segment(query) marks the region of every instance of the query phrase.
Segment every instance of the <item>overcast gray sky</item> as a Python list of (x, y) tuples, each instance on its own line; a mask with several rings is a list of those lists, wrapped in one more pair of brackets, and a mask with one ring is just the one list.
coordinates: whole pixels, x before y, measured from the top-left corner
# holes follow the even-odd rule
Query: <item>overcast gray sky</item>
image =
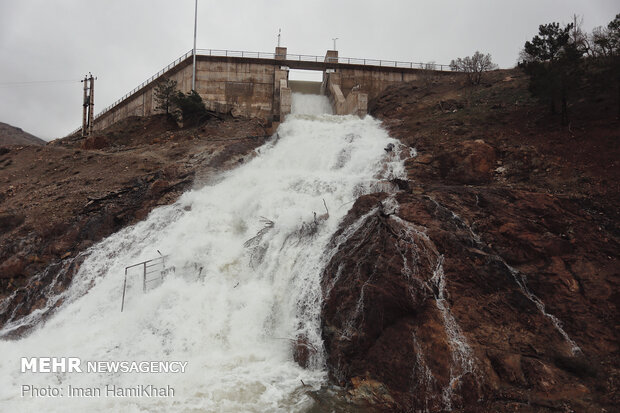
[[(332, 38), (338, 37), (337, 46), (340, 56), (373, 58), (406, 61), (448, 63), (452, 58), (470, 55), (477, 50), (491, 54), (502, 69), (514, 66), (521, 46), (537, 33), (538, 25), (555, 21), (568, 23), (574, 13), (583, 16), (583, 28), (588, 32), (594, 27), (607, 24), (620, 10), (618, 0), (308, 0), (198, 0), (198, 48), (204, 48), (273, 52), (278, 28), (282, 28), (282, 45), (288, 47), (289, 53), (323, 55), (332, 45)], [(47, 140), (63, 136), (80, 125), (82, 90), (79, 81), (89, 71), (98, 77), (95, 92), (95, 109), (97, 113), (184, 53), (192, 48), (194, 0), (0, 0), (0, 121), (14, 125)], [(14, 82), (67, 81), (16, 84)]]

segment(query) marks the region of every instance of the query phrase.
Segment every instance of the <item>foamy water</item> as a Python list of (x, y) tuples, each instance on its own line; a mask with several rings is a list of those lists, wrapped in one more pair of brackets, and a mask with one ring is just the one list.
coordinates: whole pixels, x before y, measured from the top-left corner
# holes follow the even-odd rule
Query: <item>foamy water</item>
[[(383, 151), (389, 143), (398, 144), (372, 119), (321, 114), (330, 106), (324, 97), (293, 96), (293, 113), (279, 128), (277, 137), (257, 150), (258, 157), (224, 176), (217, 184), (186, 193), (175, 204), (154, 210), (145, 221), (114, 234), (92, 248), (68, 292), (63, 305), (56, 314), (21, 340), (0, 342), (0, 404), (5, 411), (108, 411), (285, 412), (306, 411), (313, 405), (305, 390), (318, 388), (327, 381), (320, 330), (320, 276), (329, 255), (325, 247), (357, 195), (370, 191), (380, 178), (404, 177), (404, 166), (397, 153)], [(188, 361), (185, 373), (20, 373), (21, 357), (78, 357), (84, 361)], [(168, 255), (167, 265), (177, 268), (160, 285), (143, 293), (139, 273), (129, 273), (124, 313), (120, 311), (125, 266), (158, 257), (158, 250)], [(127, 387), (149, 385), (174, 388), (174, 397), (105, 397), (106, 386)], [(306, 336), (309, 348), (317, 349), (306, 370), (293, 361), (292, 340)], [(24, 384), (37, 388), (59, 388), (63, 397), (21, 397)], [(74, 388), (101, 388), (102, 397), (66, 397), (69, 384)], [(323, 199), (330, 210), (328, 218), (319, 216), (325, 212)]]

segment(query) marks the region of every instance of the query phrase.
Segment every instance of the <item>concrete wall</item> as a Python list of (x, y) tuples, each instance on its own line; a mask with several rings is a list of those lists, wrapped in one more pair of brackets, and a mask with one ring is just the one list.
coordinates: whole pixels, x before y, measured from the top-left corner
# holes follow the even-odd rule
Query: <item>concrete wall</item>
[(368, 112), (368, 94), (356, 90), (350, 92), (345, 101), (345, 106), (344, 110), (346, 114), (353, 114), (361, 117), (365, 116)]
[[(198, 55), (196, 69), (196, 91), (201, 95), (208, 109), (222, 113), (231, 111), (236, 115), (246, 117), (256, 117), (271, 120), (279, 115), (280, 79), (288, 79), (288, 71), (280, 69), (269, 60), (259, 59), (209, 58)], [(145, 116), (155, 114), (156, 103), (153, 91), (157, 83), (157, 79), (95, 120), (94, 130), (102, 129), (129, 116)], [(191, 58), (165, 74), (169, 79), (177, 81), (177, 89), (186, 93), (191, 90), (192, 76)]]
[(368, 98), (371, 99), (375, 97), (387, 87), (393, 84), (398, 83), (418, 80), (420, 75), (416, 72), (404, 71), (392, 71), (378, 70), (372, 66), (367, 68), (355, 68), (351, 69), (345, 68), (341, 68), (337, 69), (341, 78), (341, 88), (346, 96), (355, 86), (359, 90), (368, 94)]
[[(197, 56), (196, 81), (196, 90), (202, 97), (208, 109), (222, 113), (232, 113), (237, 116), (262, 118), (270, 122), (281, 122), (286, 114), (290, 113), (291, 88), (288, 83), (288, 67), (295, 68), (320, 70), (324, 72), (323, 92), (329, 95), (337, 114), (355, 113), (361, 116), (366, 114), (368, 100), (375, 97), (388, 86), (397, 83), (417, 80), (421, 70), (345, 64), (337, 63), (338, 51), (328, 51), (323, 62), (313, 62), (286, 60), (288, 50), (282, 46), (276, 50), (276, 59), (264, 59), (212, 56)], [(147, 116), (156, 113), (156, 104), (153, 92), (157, 79), (94, 120), (94, 130), (102, 129), (129, 116)], [(192, 75), (192, 58), (191, 56), (167, 72), (165, 76), (176, 81), (180, 91), (187, 92), (191, 91)], [(333, 79), (330, 83), (327, 78)]]
[(275, 78), (276, 66), (269, 64), (227, 61), (202, 60), (198, 58), (196, 73), (196, 90), (201, 95), (209, 109), (219, 111), (219, 108), (229, 106), (238, 115), (246, 117), (256, 117), (270, 119), (273, 115), (274, 93), (279, 88), (274, 88), (279, 80)]
[[(131, 116), (147, 116), (157, 113), (156, 109), (157, 103), (156, 103), (153, 91), (157, 83), (157, 80), (138, 91), (105, 113), (94, 120), (93, 130), (101, 130), (119, 121)], [(176, 81), (178, 90), (185, 92), (191, 90), (192, 70), (191, 57), (166, 73), (166, 77)]]

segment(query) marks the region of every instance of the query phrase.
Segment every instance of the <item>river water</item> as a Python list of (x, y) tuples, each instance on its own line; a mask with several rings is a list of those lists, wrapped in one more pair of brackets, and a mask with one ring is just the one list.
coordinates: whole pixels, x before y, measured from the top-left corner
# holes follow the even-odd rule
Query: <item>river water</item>
[[(396, 153), (383, 150), (390, 142), (399, 147), (372, 117), (332, 116), (325, 97), (294, 94), (292, 113), (269, 142), (258, 149), (253, 159), (218, 178), (216, 182), (185, 193), (175, 204), (154, 210), (144, 221), (121, 231), (93, 246), (66, 294), (61, 309), (23, 338), (0, 341), (0, 404), (4, 411), (88, 411), (305, 412), (313, 406), (307, 390), (321, 388), (327, 379), (320, 329), (320, 276), (328, 258), (327, 243), (357, 196), (373, 191), (380, 180), (404, 176), (404, 165)], [(184, 372), (84, 372), (89, 361), (115, 362), (172, 361), (186, 362)], [(45, 373), (21, 372), (22, 357), (78, 357), (83, 372)], [(120, 313), (125, 266), (155, 258), (167, 254), (165, 265), (170, 270), (161, 283), (155, 282), (143, 292), (141, 268), (128, 271), (124, 311)], [(167, 389), (164, 397), (142, 395), (112, 396), (109, 389), (131, 389), (141, 385)], [(300, 337), (312, 351), (308, 369), (301, 368), (293, 359), (293, 343)]]

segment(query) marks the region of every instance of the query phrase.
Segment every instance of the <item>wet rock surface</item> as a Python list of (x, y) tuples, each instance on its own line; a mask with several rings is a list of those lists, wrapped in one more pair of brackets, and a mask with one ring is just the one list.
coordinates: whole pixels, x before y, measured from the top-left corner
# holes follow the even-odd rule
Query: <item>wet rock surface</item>
[(409, 182), (394, 194), (381, 193), (363, 196), (355, 203), (332, 242), (335, 251), (323, 275), (323, 333), (331, 380), (349, 390), (353, 400), (387, 411), (517, 411), (521, 412), (584, 411), (612, 411), (620, 405), (618, 383), (620, 372), (618, 289), (620, 281), (620, 236), (617, 205), (620, 193), (615, 182), (619, 171), (611, 171), (619, 158), (617, 119), (602, 122), (596, 108), (585, 107), (581, 118), (574, 119), (578, 132), (554, 129), (543, 116), (532, 117), (532, 113), (544, 113), (535, 102), (528, 101), (524, 80), (517, 71), (509, 77), (499, 73), (479, 89), (459, 86), (458, 78), (446, 78), (431, 89), (412, 84), (392, 88), (370, 104), (372, 114), (381, 118), (392, 135), (418, 150), (418, 156), (406, 161)]
[[(603, 241), (585, 218), (573, 215), (571, 222), (580, 234), (581, 244), (567, 240), (547, 223), (531, 224), (522, 220), (535, 216), (541, 208), (555, 209), (558, 217), (574, 214), (578, 206), (545, 195), (541, 200), (535, 194), (484, 189), (468, 190), (444, 187), (419, 194), (399, 193), (393, 198), (399, 205), (398, 212), (387, 214), (385, 205), (395, 202), (385, 194), (365, 196), (358, 201), (349, 215), (357, 230), (334, 247), (338, 249), (324, 273), (323, 329), (331, 376), (342, 386), (353, 386), (353, 379), (366, 378), (383, 383), (400, 410), (489, 409), (503, 409), (513, 402), (522, 409), (537, 405), (560, 409), (565, 403), (579, 411), (593, 402), (614, 403), (614, 384), (605, 378), (617, 376), (616, 290), (617, 264), (610, 254), (613, 248)], [(519, 241), (495, 225), (496, 220), (510, 223)], [(586, 260), (591, 271), (576, 270)], [(485, 208), (476, 206), (476, 200), (485, 199)], [(515, 199), (509, 205), (505, 198)]]

